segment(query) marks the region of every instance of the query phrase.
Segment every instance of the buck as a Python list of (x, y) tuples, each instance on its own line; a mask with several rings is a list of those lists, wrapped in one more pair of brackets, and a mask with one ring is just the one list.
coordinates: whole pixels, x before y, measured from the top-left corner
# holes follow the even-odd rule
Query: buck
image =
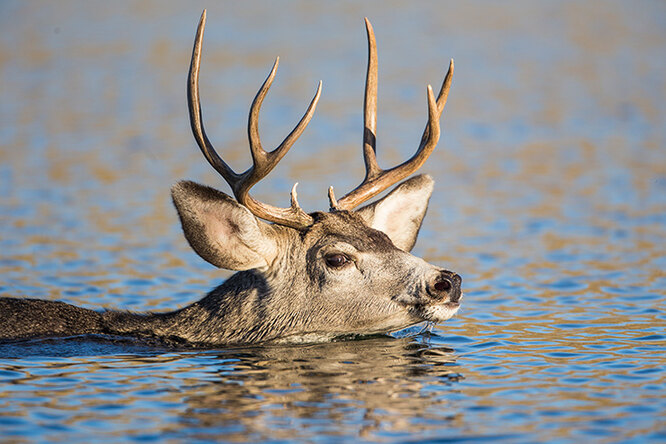
[[(460, 276), (411, 255), (433, 188), (433, 180), (425, 174), (406, 179), (422, 166), (434, 149), (440, 136), (439, 119), (447, 100), (453, 72), (453, 60), (436, 100), (431, 87), (427, 87), (428, 122), (416, 153), (404, 163), (384, 171), (377, 164), (375, 146), (377, 82), (377, 53), (373, 29), (367, 18), (368, 60), (365, 90), (363, 152), (366, 176), (358, 187), (337, 200), (332, 187), (328, 191), (330, 210), (307, 214), (298, 204), (296, 186), (292, 187), (290, 208), (278, 208), (254, 199), (248, 192), (255, 184), (268, 175), (302, 133), (312, 117), (321, 93), (321, 81), (302, 119), (278, 147), (269, 153), (262, 148), (258, 130), (258, 113), (276, 74), (279, 58), (254, 99), (249, 114), (248, 133), (253, 165), (243, 173), (234, 172), (215, 150), (205, 133), (200, 105), (198, 81), (206, 13), (204, 9), (196, 33), (188, 79), (188, 105), (192, 131), (205, 158), (230, 186), (235, 199), (220, 191), (191, 181), (180, 181), (170, 191), (187, 240), (196, 253), (213, 266), (238, 271), (202, 299), (186, 307), (166, 313), (99, 312), (56, 301), (0, 297), (0, 340), (95, 334), (147, 338), (190, 345), (209, 345), (290, 341), (320, 341), (348, 335), (367, 335), (396, 331), (421, 322), (440, 323), (456, 314), (462, 297)], [(357, 209), (362, 204), (406, 178), (380, 200)]]

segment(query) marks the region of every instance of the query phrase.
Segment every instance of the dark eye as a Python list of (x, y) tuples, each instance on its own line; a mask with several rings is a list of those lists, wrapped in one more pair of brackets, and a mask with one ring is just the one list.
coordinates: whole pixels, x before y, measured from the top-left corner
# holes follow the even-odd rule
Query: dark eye
[(332, 254), (325, 257), (327, 265), (333, 268), (340, 268), (346, 264), (350, 261), (349, 257), (340, 253)]

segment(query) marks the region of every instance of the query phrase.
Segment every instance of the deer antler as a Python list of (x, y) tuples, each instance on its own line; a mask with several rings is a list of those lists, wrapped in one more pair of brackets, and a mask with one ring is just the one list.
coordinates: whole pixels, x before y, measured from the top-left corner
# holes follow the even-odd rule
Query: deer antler
[(419, 146), (415, 154), (402, 164), (387, 170), (383, 170), (378, 166), (376, 158), (376, 118), (377, 96), (377, 56), (376, 43), (373, 29), (368, 19), (365, 19), (368, 41), (368, 63), (365, 88), (363, 150), (366, 172), (363, 182), (355, 189), (336, 201), (332, 188), (329, 188), (329, 198), (331, 209), (338, 210), (351, 210), (385, 190), (392, 185), (412, 174), (423, 165), (434, 149), (439, 139), (440, 133), (439, 120), (447, 100), (454, 68), (452, 59), (436, 101), (431, 86), (427, 86), (428, 114), (428, 121)]
[(315, 95), (298, 124), (277, 148), (269, 153), (262, 148), (258, 130), (258, 115), (263, 101), (274, 79), (279, 61), (277, 57), (269, 75), (258, 92), (250, 108), (248, 123), (248, 135), (253, 164), (247, 171), (238, 174), (225, 163), (217, 153), (208, 138), (204, 129), (200, 104), (198, 83), (203, 34), (206, 20), (206, 10), (204, 10), (199, 23), (193, 49), (188, 81), (188, 103), (191, 127), (195, 138), (203, 154), (210, 164), (229, 184), (237, 201), (246, 207), (256, 216), (275, 223), (299, 229), (305, 228), (313, 224), (313, 218), (303, 211), (297, 203), (296, 184), (291, 190), (291, 208), (279, 208), (258, 201), (249, 195), (249, 190), (272, 170), (282, 158), (305, 129), (313, 115), (321, 93), (321, 83), (320, 81)]

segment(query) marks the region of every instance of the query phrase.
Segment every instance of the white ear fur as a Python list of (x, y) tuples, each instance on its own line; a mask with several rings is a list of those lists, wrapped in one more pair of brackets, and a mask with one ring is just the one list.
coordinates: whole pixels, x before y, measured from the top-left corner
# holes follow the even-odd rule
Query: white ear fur
[(414, 245), (428, 206), (429, 199), (433, 191), (434, 181), (429, 175), (418, 175), (403, 182), (396, 187), (387, 195), (383, 198), (356, 211), (370, 227), (384, 232), (396, 246), (404, 251), (410, 251)]
[(273, 227), (255, 217), (249, 210), (227, 195), (217, 190), (189, 181), (181, 181), (172, 187), (172, 199), (179, 215), (185, 236), (192, 248), (205, 260), (217, 267), (234, 270), (244, 270), (269, 266), (277, 255), (276, 233)]

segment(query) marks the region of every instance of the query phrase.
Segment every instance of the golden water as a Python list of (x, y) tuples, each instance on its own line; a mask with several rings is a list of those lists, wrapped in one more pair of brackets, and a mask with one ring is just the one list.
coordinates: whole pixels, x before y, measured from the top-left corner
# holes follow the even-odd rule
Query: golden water
[(209, 136), (237, 170), (249, 164), (244, 123), (249, 103), (278, 54), (281, 67), (260, 119), (264, 143), (275, 146), (298, 120), (320, 78), (324, 81), (323, 97), (310, 127), (272, 175), (256, 187), (258, 198), (285, 206), (292, 183), (299, 180), (299, 201), (308, 211), (326, 208), (326, 188), (333, 184), (340, 195), (361, 180), (361, 108), (366, 46), (362, 17), (369, 16), (377, 33), (380, 69), (378, 155), (383, 167), (402, 161), (415, 149), (426, 118), (425, 84), (439, 84), (450, 57), (456, 58), (456, 72), (439, 146), (424, 169), (436, 179), (436, 188), (415, 254), (462, 274), (466, 294), (460, 315), (426, 334), (328, 344), (191, 351), (157, 349), (130, 342), (78, 338), (0, 345), (0, 435), (3, 441), (249, 440), (253, 441), (452, 440), (655, 442), (666, 440), (666, 255), (666, 57), (666, 6), (658, 2), (562, 2), (295, 2), (153, 3), (1, 2), (0, 13), (0, 296), (52, 298), (90, 307), (160, 310), (187, 305), (229, 275), (205, 264), (185, 245), (167, 190), (174, 181), (185, 177), (225, 189), (195, 148), (187, 120), (185, 81), (194, 31), (202, 7), (209, 9), (200, 89)]

